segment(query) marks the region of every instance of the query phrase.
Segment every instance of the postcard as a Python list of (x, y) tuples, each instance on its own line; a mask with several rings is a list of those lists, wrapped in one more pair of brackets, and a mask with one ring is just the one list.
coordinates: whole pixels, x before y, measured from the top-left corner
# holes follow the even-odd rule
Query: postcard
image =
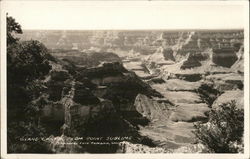
[(23, 1), (1, 1), (1, 155), (2, 159), (39, 158), (154, 158), (226, 158), (249, 159), (249, 1), (243, 1), (60, 1)]

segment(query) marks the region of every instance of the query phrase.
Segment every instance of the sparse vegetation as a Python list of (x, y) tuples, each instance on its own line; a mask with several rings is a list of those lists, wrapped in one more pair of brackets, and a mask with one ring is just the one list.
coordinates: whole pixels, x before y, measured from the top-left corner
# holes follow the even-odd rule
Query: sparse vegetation
[(212, 109), (209, 114), (209, 121), (206, 123), (201, 123), (195, 124), (195, 129), (194, 133), (197, 138), (202, 144), (206, 146), (209, 152), (216, 153), (234, 153), (243, 152), (243, 143), (244, 121), (244, 113), (243, 109), (238, 109), (236, 106), (236, 101), (232, 101), (228, 103), (221, 104), (219, 108), (215, 109)]

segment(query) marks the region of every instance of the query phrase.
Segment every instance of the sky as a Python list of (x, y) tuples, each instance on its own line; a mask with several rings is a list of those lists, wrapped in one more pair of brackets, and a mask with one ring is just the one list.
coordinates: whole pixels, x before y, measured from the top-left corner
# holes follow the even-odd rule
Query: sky
[(117, 2), (113, 1), (107, 2), (94, 1), (90, 2), (86, 1), (34, 1), (9, 1), (4, 3), (3, 10), (16, 19), (16, 21), (20, 23), (23, 29), (68, 30), (76, 30), (115, 29), (122, 29), (126, 30), (133, 29), (242, 29), (244, 26), (244, 4), (240, 3), (216, 2), (217, 1), (201, 2), (170, 2), (148, 1), (138, 1), (134, 2), (130, 1), (123, 1)]

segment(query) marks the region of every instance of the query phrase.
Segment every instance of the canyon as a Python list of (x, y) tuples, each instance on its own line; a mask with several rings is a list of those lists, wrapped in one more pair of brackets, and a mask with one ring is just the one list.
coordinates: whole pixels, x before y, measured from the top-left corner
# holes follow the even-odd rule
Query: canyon
[[(19, 37), (23, 40), (35, 39), (41, 41), (49, 50), (51, 55), (55, 57), (55, 61), (50, 61), (51, 69), (42, 82), (47, 86), (48, 92), (43, 97), (48, 101), (42, 112), (42, 122), (49, 127), (49, 131), (54, 137), (49, 141), (51, 150), (55, 153), (183, 153), (199, 153), (206, 152), (204, 146), (198, 143), (193, 133), (195, 122), (208, 122), (208, 112), (221, 104), (235, 99), (238, 108), (244, 108), (244, 34), (243, 30), (176, 30), (166, 31), (162, 30), (150, 31), (33, 31), (25, 30)], [(130, 140), (119, 140), (116, 144), (98, 145), (64, 145), (59, 143), (72, 142), (73, 138), (78, 136), (105, 137), (113, 137), (118, 136), (122, 137), (131, 136)], [(101, 142), (108, 142), (103, 138)]]

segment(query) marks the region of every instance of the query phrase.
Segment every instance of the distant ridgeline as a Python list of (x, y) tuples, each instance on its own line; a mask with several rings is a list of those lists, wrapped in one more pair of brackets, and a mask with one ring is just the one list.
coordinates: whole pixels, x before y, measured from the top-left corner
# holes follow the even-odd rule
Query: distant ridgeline
[[(25, 30), (23, 34), (19, 37), (24, 40), (36, 39), (44, 43), (47, 48), (50, 49), (52, 54), (56, 56), (75, 55), (79, 53), (108, 52), (113, 52), (121, 57), (128, 55), (128, 52), (136, 53), (137, 52), (143, 55), (149, 55), (155, 53), (158, 49), (163, 47), (164, 57), (174, 61), (179, 61), (185, 59), (188, 54), (195, 55), (195, 58), (207, 58), (199, 54), (209, 49), (213, 49), (213, 62), (224, 67), (230, 67), (237, 59), (237, 55), (235, 54), (240, 48), (244, 40), (244, 30), (174, 30), (167, 31), (162, 30), (136, 31), (69, 31), (39, 31)], [(226, 60), (221, 63), (221, 60), (226, 56)], [(69, 58), (77, 58), (72, 56)]]
[(105, 49), (114, 49), (129, 50), (133, 49), (142, 53), (147, 54), (155, 52), (158, 47), (163, 45), (168, 46), (173, 46), (177, 45), (181, 43), (187, 43), (184, 47), (186, 49), (180, 51), (182, 54), (186, 52), (195, 51), (200, 50), (198, 49), (214, 48), (231, 47), (234, 43), (238, 42), (242, 43), (244, 38), (244, 34), (243, 30), (193, 30), (195, 31), (187, 30), (164, 31), (160, 30), (138, 31), (70, 31), (40, 31), (24, 30), (24, 34), (19, 37), (24, 40), (28, 40), (33, 39), (38, 40), (45, 44), (49, 49), (77, 50), (81, 51), (85, 50), (89, 50), (97, 48)]

